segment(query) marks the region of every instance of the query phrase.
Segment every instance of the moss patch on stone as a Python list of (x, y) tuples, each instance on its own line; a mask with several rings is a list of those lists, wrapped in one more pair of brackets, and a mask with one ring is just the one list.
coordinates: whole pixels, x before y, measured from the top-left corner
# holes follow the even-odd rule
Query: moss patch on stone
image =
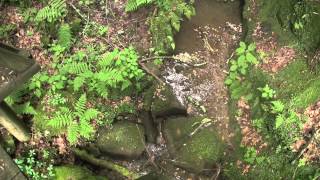
[(100, 176), (94, 176), (93, 173), (86, 168), (78, 166), (74, 166), (68, 165), (66, 166), (59, 166), (54, 168), (55, 174), (56, 175), (54, 179), (57, 180), (106, 180), (108, 179)]
[(175, 164), (185, 169), (199, 173), (200, 172), (207, 168), (211, 168), (223, 158), (223, 153), (225, 146), (221, 139), (217, 133), (216, 129), (212, 126), (207, 127), (196, 130), (199, 126), (204, 117), (188, 117), (182, 117), (176, 118), (169, 119), (165, 122), (164, 129), (164, 133), (171, 156), (175, 158)]
[(271, 82), (270, 82), (275, 89), (277, 93), (277, 98), (284, 102), (288, 102), (292, 107), (297, 108), (304, 108), (313, 103), (317, 101), (320, 97), (320, 77), (318, 73), (311, 72), (305, 60), (304, 59), (300, 59), (290, 64), (284, 69), (275, 75)]
[(144, 130), (142, 126), (140, 125), (128, 122), (117, 122), (119, 123), (115, 123), (111, 129), (103, 129), (99, 131), (99, 135), (97, 141), (97, 145), (101, 152), (128, 157), (136, 157), (140, 155), (141, 155), (145, 148), (144, 141), (145, 141), (144, 136)]
[(185, 115), (186, 113), (186, 109), (178, 100), (174, 94), (171, 88), (167, 85), (161, 87), (161, 89), (159, 93), (158, 93), (154, 96), (154, 100), (151, 107), (151, 111), (153, 116), (156, 117), (163, 117), (175, 115)]

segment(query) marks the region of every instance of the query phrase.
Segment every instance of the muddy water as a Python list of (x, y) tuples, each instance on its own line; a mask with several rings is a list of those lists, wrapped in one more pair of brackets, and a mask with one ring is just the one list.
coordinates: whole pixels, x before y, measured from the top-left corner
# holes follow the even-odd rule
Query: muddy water
[[(200, 67), (195, 67), (189, 64), (200, 62), (192, 62), (185, 64), (178, 61), (169, 61), (166, 65), (162, 75), (166, 83), (172, 87), (175, 94), (180, 102), (188, 107), (188, 113), (191, 115), (199, 115), (209, 117), (219, 129), (219, 133), (225, 142), (232, 145), (232, 136), (234, 129), (230, 128), (228, 112), (228, 91), (224, 84), (224, 80), (228, 69), (228, 59), (239, 41), (241, 33), (241, 20), (240, 1), (237, 1), (225, 3), (214, 0), (197, 0), (195, 5), (197, 14), (189, 21), (182, 22), (181, 31), (175, 36), (176, 48), (175, 54), (184, 53), (194, 54), (201, 63), (205, 63), (205, 65)], [(165, 146), (158, 148), (157, 145), (153, 147), (148, 146), (148, 152), (155, 156), (156, 164), (159, 168), (157, 171), (173, 177), (178, 180), (195, 179), (210, 179), (215, 176), (204, 174), (193, 174), (187, 171), (182, 168), (178, 168), (171, 162), (176, 159), (174, 155), (169, 155)], [(135, 163), (144, 166), (137, 161), (132, 163), (132, 167)], [(201, 109), (198, 105), (199, 105), (204, 107)], [(192, 102), (197, 102), (197, 105)]]
[(187, 53), (197, 57), (198, 61), (206, 65), (199, 67), (195, 67), (178, 62), (170, 63), (166, 66), (163, 76), (167, 83), (172, 87), (175, 94), (182, 104), (187, 105), (189, 115), (202, 115), (212, 119), (222, 139), (232, 147), (236, 130), (232, 128), (234, 123), (230, 123), (228, 105), (229, 97), (227, 88), (224, 83), (228, 70), (228, 60), (235, 48), (238, 44), (242, 33), (241, 20), (241, 14), (240, 1), (229, 2), (227, 3), (210, 0), (200, 0), (196, 2), (196, 9), (197, 15), (193, 17), (190, 21), (183, 22), (181, 31), (176, 35), (176, 54)]
[(197, 14), (190, 20), (185, 20), (182, 24), (180, 32), (175, 36), (176, 48), (176, 53), (183, 52), (193, 52), (203, 45), (203, 42), (197, 38), (198, 33), (194, 31), (196, 28), (203, 27), (209, 25), (216, 28), (225, 26), (226, 22), (229, 22), (233, 24), (241, 24), (241, 14), (240, 1), (236, 1), (227, 3), (223, 2), (219, 2), (216, 0), (196, 0), (195, 5)]
[[(196, 56), (201, 63), (205, 64), (204, 66), (196, 67), (177, 62), (177, 61), (168, 63), (163, 73), (163, 77), (167, 83), (172, 87), (175, 94), (180, 102), (188, 107), (188, 113), (191, 115), (198, 115), (205, 116), (211, 119), (217, 128), (222, 139), (233, 149), (236, 145), (234, 142), (236, 131), (229, 119), (228, 102), (228, 90), (224, 83), (228, 70), (228, 60), (238, 43), (242, 34), (241, 19), (241, 12), (240, 1), (228, 2), (220, 2), (213, 0), (198, 0), (195, 5), (197, 14), (189, 21), (182, 22), (181, 31), (175, 36), (176, 47), (175, 54), (187, 53)], [(189, 173), (182, 175), (178, 170), (173, 174), (179, 174), (180, 179), (187, 179)], [(232, 154), (232, 152), (225, 152), (225, 154)], [(190, 62), (193, 63), (200, 63), (198, 62)]]

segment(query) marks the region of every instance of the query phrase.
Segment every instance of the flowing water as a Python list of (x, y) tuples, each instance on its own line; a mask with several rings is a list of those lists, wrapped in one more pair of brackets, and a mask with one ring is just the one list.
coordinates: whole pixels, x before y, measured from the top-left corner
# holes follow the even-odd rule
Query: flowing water
[[(241, 17), (241, 1), (220, 2), (213, 0), (198, 0), (195, 4), (197, 14), (191, 20), (182, 22), (181, 31), (175, 37), (176, 46), (175, 55), (185, 53), (197, 57), (198, 62), (189, 62), (188, 65), (177, 61), (167, 63), (162, 75), (165, 80), (172, 88), (179, 101), (183, 104), (188, 106), (188, 113), (192, 115), (201, 115), (206, 116), (213, 120), (222, 138), (229, 145), (230, 149), (234, 149), (234, 145), (235, 130), (232, 123), (229, 119), (228, 102), (228, 91), (224, 83), (228, 70), (228, 60), (240, 40), (242, 34)], [(187, 173), (181, 174), (181, 171), (174, 170), (174, 174), (178, 174), (175, 179), (186, 179), (191, 176)], [(190, 66), (190, 63), (195, 64), (199, 63), (205, 65), (198, 67)]]

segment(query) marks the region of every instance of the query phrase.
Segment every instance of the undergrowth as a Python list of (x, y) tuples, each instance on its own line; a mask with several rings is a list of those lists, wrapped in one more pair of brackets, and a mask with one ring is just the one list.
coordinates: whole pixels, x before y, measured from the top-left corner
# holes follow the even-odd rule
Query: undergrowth
[(153, 47), (151, 51), (157, 54), (166, 54), (173, 51), (175, 49), (174, 34), (180, 30), (180, 24), (184, 17), (189, 19), (195, 14), (195, 10), (193, 6), (193, 1), (188, 2), (184, 0), (128, 0), (126, 7), (127, 12), (135, 11), (140, 8), (144, 6), (155, 5), (157, 11), (150, 17), (149, 22), (149, 30), (152, 35), (152, 39)]
[[(304, 177), (317, 177), (317, 171), (313, 166), (304, 162), (293, 152), (292, 145), (297, 140), (302, 137), (302, 126), (306, 119), (304, 116), (298, 113), (301, 108), (305, 108), (320, 98), (316, 92), (319, 86), (316, 80), (318, 76), (309, 71), (307, 66), (304, 61), (296, 61), (274, 76), (267, 75), (257, 66), (259, 57), (255, 52), (254, 45), (247, 45), (241, 42), (240, 47), (236, 50), (237, 60), (230, 60), (230, 72), (225, 82), (229, 87), (230, 94), (232, 102), (236, 103), (240, 98), (244, 98), (249, 104), (250, 108), (250, 119), (253, 127), (262, 135), (264, 139), (269, 145), (264, 151), (257, 154), (257, 150), (253, 147), (244, 147), (244, 152), (242, 158), (248, 164), (253, 166), (246, 176), (247, 178), (258, 177), (261, 179), (268, 179), (276, 177), (281, 179), (289, 176), (292, 178), (300, 179)], [(227, 166), (231, 172), (225, 172), (231, 176), (235, 170), (232, 166)]]

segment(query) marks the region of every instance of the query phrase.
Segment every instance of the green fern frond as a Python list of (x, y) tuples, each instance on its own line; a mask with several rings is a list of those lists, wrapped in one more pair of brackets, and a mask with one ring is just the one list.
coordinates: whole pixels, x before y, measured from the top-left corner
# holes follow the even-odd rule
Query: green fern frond
[(80, 120), (79, 129), (80, 136), (81, 136), (87, 139), (89, 139), (92, 135), (94, 131), (94, 129), (90, 123), (86, 121), (82, 120), (81, 122)]
[(24, 89), (20, 89), (18, 90), (17, 90), (11, 93), (10, 96), (6, 97), (5, 100), (7, 104), (11, 106), (12, 105), (16, 103), (17, 103), (21, 102), (21, 98), (25, 93)]
[(98, 83), (95, 87), (95, 88), (99, 95), (105, 98), (108, 97), (109, 93), (109, 91), (105, 83)]
[(75, 114), (80, 117), (83, 116), (84, 112), (85, 112), (86, 108), (87, 99), (85, 94), (82, 94), (78, 101), (76, 103), (74, 108), (75, 110)]
[(71, 145), (73, 145), (77, 143), (79, 136), (79, 127), (77, 123), (72, 123), (68, 128), (67, 135), (67, 139)]
[(59, 29), (58, 34), (58, 44), (63, 47), (67, 49), (69, 49), (71, 45), (72, 40), (72, 36), (71, 29), (69, 25), (70, 24), (62, 24)]
[(25, 114), (36, 115), (37, 113), (35, 109), (30, 105), (30, 102), (28, 102), (26, 103), (17, 105), (13, 105), (12, 107), (17, 114)]
[(65, 0), (53, 0), (49, 1), (48, 5), (43, 8), (40, 10), (38, 12), (35, 18), (35, 21), (39, 23), (46, 21), (50, 23), (52, 23), (58, 20), (65, 15), (66, 11), (67, 11), (66, 2)]
[(89, 65), (87, 63), (83, 62), (74, 62), (70, 64), (68, 64), (70, 65), (66, 67), (69, 72), (73, 74), (79, 74), (84, 73), (88, 71), (90, 71)]
[(53, 127), (56, 128), (61, 128), (70, 126), (71, 123), (72, 125), (73, 119), (73, 115), (72, 117), (71, 112), (69, 112), (67, 113), (57, 114), (55, 117), (48, 122), (48, 125)]
[(93, 119), (97, 118), (99, 113), (100, 113), (98, 110), (91, 108), (87, 110), (86, 110), (83, 116), (84, 119), (88, 121)]
[(128, 0), (128, 1), (125, 8), (126, 12), (130, 12), (135, 11), (139, 8), (143, 6), (146, 6), (151, 4), (152, 2), (153, 4), (153, 0)]
[(79, 76), (75, 78), (73, 82), (73, 87), (75, 91), (78, 91), (80, 88), (81, 87), (84, 85), (86, 78), (81, 76)]

